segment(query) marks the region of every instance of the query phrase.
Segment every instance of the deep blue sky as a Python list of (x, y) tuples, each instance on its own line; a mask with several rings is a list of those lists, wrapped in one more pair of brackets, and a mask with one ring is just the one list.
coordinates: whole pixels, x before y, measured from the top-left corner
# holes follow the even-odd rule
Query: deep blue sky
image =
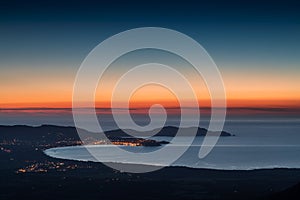
[(181, 31), (198, 40), (221, 65), (229, 66), (232, 62), (236, 64), (247, 62), (268, 63), (274, 67), (288, 61), (291, 66), (299, 65), (300, 23), (300, 3), (284, 1), (279, 2), (273, 1), (268, 2), (260, 1), (166, 1), (112, 1), (94, 2), (84, 1), (54, 2), (50, 1), (30, 2), (7, 1), (0, 3), (0, 32), (0, 44), (1, 68), (6, 63), (12, 65), (20, 63), (36, 64), (48, 62), (65, 66), (73, 66), (79, 63), (96, 44), (113, 34), (132, 28), (144, 26), (160, 26)]

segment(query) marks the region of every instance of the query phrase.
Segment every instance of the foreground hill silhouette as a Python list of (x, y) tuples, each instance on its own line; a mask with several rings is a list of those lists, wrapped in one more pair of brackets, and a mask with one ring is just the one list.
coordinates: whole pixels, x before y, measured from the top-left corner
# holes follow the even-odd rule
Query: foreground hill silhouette
[[(77, 200), (96, 199), (201, 199), (299, 199), (299, 184), (293, 187), (300, 179), (300, 169), (281, 169), (238, 171), (231, 171), (200, 169), (194, 169), (182, 167), (167, 167), (158, 171), (142, 174), (121, 173), (100, 163), (64, 160), (48, 157), (42, 152), (46, 149), (54, 147), (70, 145), (78, 145), (78, 136), (74, 127), (63, 127), (47, 125), (37, 127), (23, 126), (0, 126), (0, 200), (21, 199), (30, 199), (59, 200), (72, 199)], [(109, 134), (115, 135), (115, 131), (110, 131)], [(162, 135), (166, 131), (171, 127), (163, 130)]]

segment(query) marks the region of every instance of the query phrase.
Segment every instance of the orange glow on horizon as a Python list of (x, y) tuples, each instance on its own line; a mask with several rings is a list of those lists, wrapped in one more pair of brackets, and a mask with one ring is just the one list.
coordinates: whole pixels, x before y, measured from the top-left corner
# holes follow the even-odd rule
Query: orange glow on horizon
[[(299, 73), (295, 72), (269, 71), (251, 71), (250, 67), (245, 71), (226, 71), (222, 72), (226, 93), (228, 107), (300, 107), (300, 84)], [(19, 72), (13, 71), (0, 74), (0, 108), (22, 108), (27, 107), (38, 108), (42, 107), (55, 108), (72, 108), (72, 95), (75, 73), (68, 70), (58, 73), (50, 69), (42, 74), (38, 71), (33, 74), (31, 72), (23, 71)], [(164, 91), (156, 87), (147, 87), (133, 95), (130, 101), (130, 107), (147, 107), (155, 103), (160, 103), (167, 107), (176, 107), (179, 105), (177, 100), (170, 92)], [(210, 107), (210, 98), (208, 92), (203, 83), (194, 77), (191, 84), (197, 92), (196, 96), (198, 97), (200, 107)], [(107, 108), (111, 107), (111, 86), (105, 87), (105, 90), (97, 91), (96, 96), (96, 107), (102, 107)], [(118, 99), (118, 103), (119, 107), (124, 107), (128, 104), (122, 99)], [(184, 105), (189, 105), (190, 96), (183, 100)], [(179, 89), (182, 85), (178, 84)]]
[[(280, 99), (282, 100), (274, 99), (269, 100), (267, 99), (254, 99), (250, 100), (242, 99), (227, 99), (227, 107), (232, 108), (242, 107), (269, 108), (275, 107), (290, 108), (300, 108), (300, 99), (296, 99), (292, 100), (288, 99)], [(32, 102), (34, 103), (28, 102), (23, 103), (0, 103), (0, 109), (19, 108), (72, 108), (72, 102)], [(144, 100), (146, 101), (132, 101), (128, 104), (130, 108), (147, 108), (155, 104), (160, 104), (167, 108), (179, 107), (178, 101), (158, 100), (159, 101), (148, 100), (150, 101)], [(95, 102), (95, 107), (100, 108), (111, 108), (111, 102), (107, 101), (103, 102)], [(199, 103), (200, 107), (210, 107), (210, 99), (200, 100)], [(119, 102), (118, 104), (120, 108), (127, 107), (127, 103)], [(188, 101), (184, 103), (188, 105)]]

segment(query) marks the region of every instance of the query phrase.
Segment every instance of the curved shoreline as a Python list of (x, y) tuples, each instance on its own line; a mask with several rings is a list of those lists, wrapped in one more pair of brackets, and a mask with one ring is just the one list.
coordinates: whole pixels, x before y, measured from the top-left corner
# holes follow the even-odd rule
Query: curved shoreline
[[(58, 154), (57, 151), (64, 150), (72, 151), (73, 150), (85, 150), (86, 147), (91, 148), (97, 148), (101, 147), (102, 148), (116, 146), (114, 145), (90, 145), (86, 146), (75, 146), (57, 147), (44, 150), (43, 153), (48, 156), (54, 158), (66, 160), (79, 161), (84, 162), (105, 163), (109, 163), (129, 165), (139, 165), (159, 167), (183, 167), (193, 169), (207, 169), (211, 170), (230, 171), (244, 171), (261, 170), (284, 169), (300, 169), (300, 164), (299, 167), (290, 166), (282, 164), (275, 164), (273, 165), (267, 164), (264, 166), (250, 167), (247, 165), (243, 165), (249, 167), (244, 167), (238, 166), (232, 164), (228, 164), (227, 167), (218, 167), (218, 165), (203, 162), (202, 165), (197, 166), (195, 165), (180, 163), (174, 163), (170, 166), (159, 163), (155, 163), (151, 162), (151, 163), (144, 161), (138, 162), (124, 161), (114, 160), (115, 158), (111, 158), (107, 160), (102, 161), (98, 160), (88, 153), (82, 156), (89, 156), (84, 159), (84, 158), (77, 157), (77, 158), (73, 156), (69, 157), (63, 154)], [(200, 160), (195, 163), (202, 162)], [(138, 148), (144, 148), (143, 146)]]

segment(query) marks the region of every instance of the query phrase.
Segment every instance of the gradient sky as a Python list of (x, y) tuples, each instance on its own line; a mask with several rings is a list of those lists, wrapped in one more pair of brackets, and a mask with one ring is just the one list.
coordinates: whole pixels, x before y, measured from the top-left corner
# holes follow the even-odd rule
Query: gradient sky
[(138, 27), (155, 26), (173, 29), (184, 33), (198, 41), (208, 52), (214, 60), (222, 73), (230, 106), (235, 106), (245, 105), (250, 106), (299, 106), (300, 96), (300, 3), (285, 1), (280, 2), (266, 1), (241, 1), (241, 3), (234, 1), (166, 1), (162, 2), (158, 1), (106, 1), (98, 2), (86, 1), (54, 2), (50, 1), (32, 2), (7, 1), (0, 4), (0, 107), (69, 107), (72, 99), (72, 91), (75, 75), (82, 61), (95, 46), (108, 37), (125, 30)]

